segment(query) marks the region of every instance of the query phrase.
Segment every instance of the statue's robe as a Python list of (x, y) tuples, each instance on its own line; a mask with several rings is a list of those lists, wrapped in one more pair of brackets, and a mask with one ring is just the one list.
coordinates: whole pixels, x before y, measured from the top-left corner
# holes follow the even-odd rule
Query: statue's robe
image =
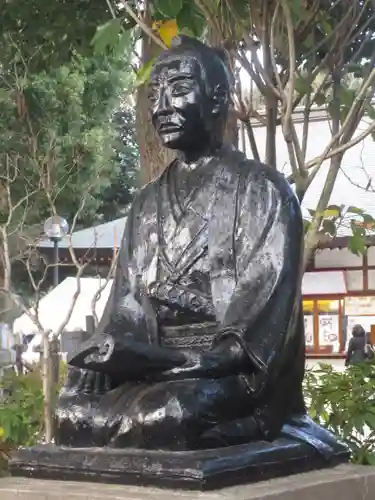
[[(212, 428), (218, 429), (222, 423), (235, 422), (250, 416), (259, 428), (258, 438), (271, 440), (277, 436), (288, 419), (305, 415), (302, 388), (304, 369), (304, 333), (301, 306), (301, 279), (303, 244), (303, 224), (299, 203), (284, 177), (274, 169), (255, 161), (248, 160), (239, 152), (225, 150), (195, 170), (193, 187), (187, 195), (180, 186), (177, 176), (178, 162), (172, 163), (160, 177), (143, 188), (136, 197), (129, 214), (123, 239), (112, 293), (98, 330), (116, 336), (130, 331), (136, 341), (178, 349), (208, 350), (225, 338), (232, 337), (239, 342), (249, 361), (249, 370), (237, 375), (214, 379), (197, 379), (143, 383), (127, 382), (90, 402), (80, 436), (92, 425), (91, 443), (96, 445), (137, 446), (165, 447), (171, 449), (198, 447), (199, 438)], [(307, 433), (295, 429), (290, 432), (324, 450), (325, 445)]]

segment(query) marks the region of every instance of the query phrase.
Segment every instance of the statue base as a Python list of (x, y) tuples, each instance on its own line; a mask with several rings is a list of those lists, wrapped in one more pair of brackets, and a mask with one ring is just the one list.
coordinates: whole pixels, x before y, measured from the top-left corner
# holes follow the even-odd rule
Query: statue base
[(181, 452), (153, 451), (133, 449), (89, 448), (71, 448), (53, 445), (38, 445), (31, 448), (21, 448), (10, 463), (10, 472), (14, 476), (61, 480), (109, 483), (144, 486), (151, 486), (197, 490), (211, 490), (246, 483), (250, 483), (334, 466), (348, 461), (349, 456), (347, 448), (339, 446), (330, 457), (324, 456), (308, 444), (289, 438), (281, 438), (271, 443), (261, 442), (216, 449)]

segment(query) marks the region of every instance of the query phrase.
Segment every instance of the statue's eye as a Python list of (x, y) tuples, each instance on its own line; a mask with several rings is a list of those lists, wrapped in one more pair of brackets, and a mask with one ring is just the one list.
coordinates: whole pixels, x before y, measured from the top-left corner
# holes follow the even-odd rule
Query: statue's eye
[(172, 90), (172, 94), (175, 96), (183, 95), (188, 93), (192, 91), (193, 89), (193, 84), (190, 82), (178, 82), (173, 85)]

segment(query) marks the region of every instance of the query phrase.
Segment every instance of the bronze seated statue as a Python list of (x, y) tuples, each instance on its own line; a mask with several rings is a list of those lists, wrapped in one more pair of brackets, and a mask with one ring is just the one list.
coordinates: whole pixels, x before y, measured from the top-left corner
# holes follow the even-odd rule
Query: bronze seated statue
[[(257, 478), (265, 476), (266, 465), (271, 471), (267, 474), (289, 473), (348, 460), (347, 448), (307, 417), (302, 391), (305, 361), (304, 331), (301, 298), (303, 223), (299, 204), (285, 178), (273, 168), (252, 160), (223, 144), (231, 87), (225, 63), (218, 52), (187, 36), (174, 40), (172, 49), (162, 54), (153, 67), (150, 84), (151, 119), (164, 145), (177, 151), (178, 155), (161, 176), (140, 190), (129, 212), (111, 297), (96, 332), (69, 361), (71, 366), (66, 383), (60, 395), (56, 413), (56, 453), (61, 455), (79, 448), (80, 459), (69, 458), (71, 474), (83, 469), (82, 456), (112, 456), (111, 461), (132, 453), (147, 460), (174, 460), (199, 458), (201, 465), (207, 459), (206, 473), (214, 461), (217, 473), (235, 477), (233, 461), (244, 460), (237, 468), (258, 467)], [(186, 461), (183, 478), (187, 480), (190, 471)], [(214, 459), (224, 457), (220, 466)], [(126, 461), (123, 473), (131, 466)]]

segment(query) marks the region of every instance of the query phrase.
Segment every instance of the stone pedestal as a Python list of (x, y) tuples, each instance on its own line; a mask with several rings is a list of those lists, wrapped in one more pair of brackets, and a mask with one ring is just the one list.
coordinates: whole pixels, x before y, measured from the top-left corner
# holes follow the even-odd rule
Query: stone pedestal
[(327, 445), (318, 452), (313, 446), (294, 438), (281, 437), (272, 442), (261, 441), (239, 445), (212, 449), (174, 452), (159, 450), (99, 448), (75, 448), (46, 444), (37, 445), (30, 448), (20, 448), (10, 461), (9, 469), (13, 477), (22, 477), (38, 479), (93, 482), (168, 488), (172, 490), (177, 488), (204, 491), (261, 481), (326, 468), (331, 468), (349, 461), (349, 452), (346, 447), (329, 437), (335, 447)]
[(375, 493), (375, 467), (361, 467), (346, 465), (342, 465), (335, 468), (311, 472), (268, 481), (264, 481), (256, 484), (239, 486), (208, 492), (190, 491), (174, 489), (162, 489), (112, 485), (65, 481), (53, 481), (23, 478), (8, 478), (0, 479), (0, 500), (151, 500), (299, 500), (373, 500)]

